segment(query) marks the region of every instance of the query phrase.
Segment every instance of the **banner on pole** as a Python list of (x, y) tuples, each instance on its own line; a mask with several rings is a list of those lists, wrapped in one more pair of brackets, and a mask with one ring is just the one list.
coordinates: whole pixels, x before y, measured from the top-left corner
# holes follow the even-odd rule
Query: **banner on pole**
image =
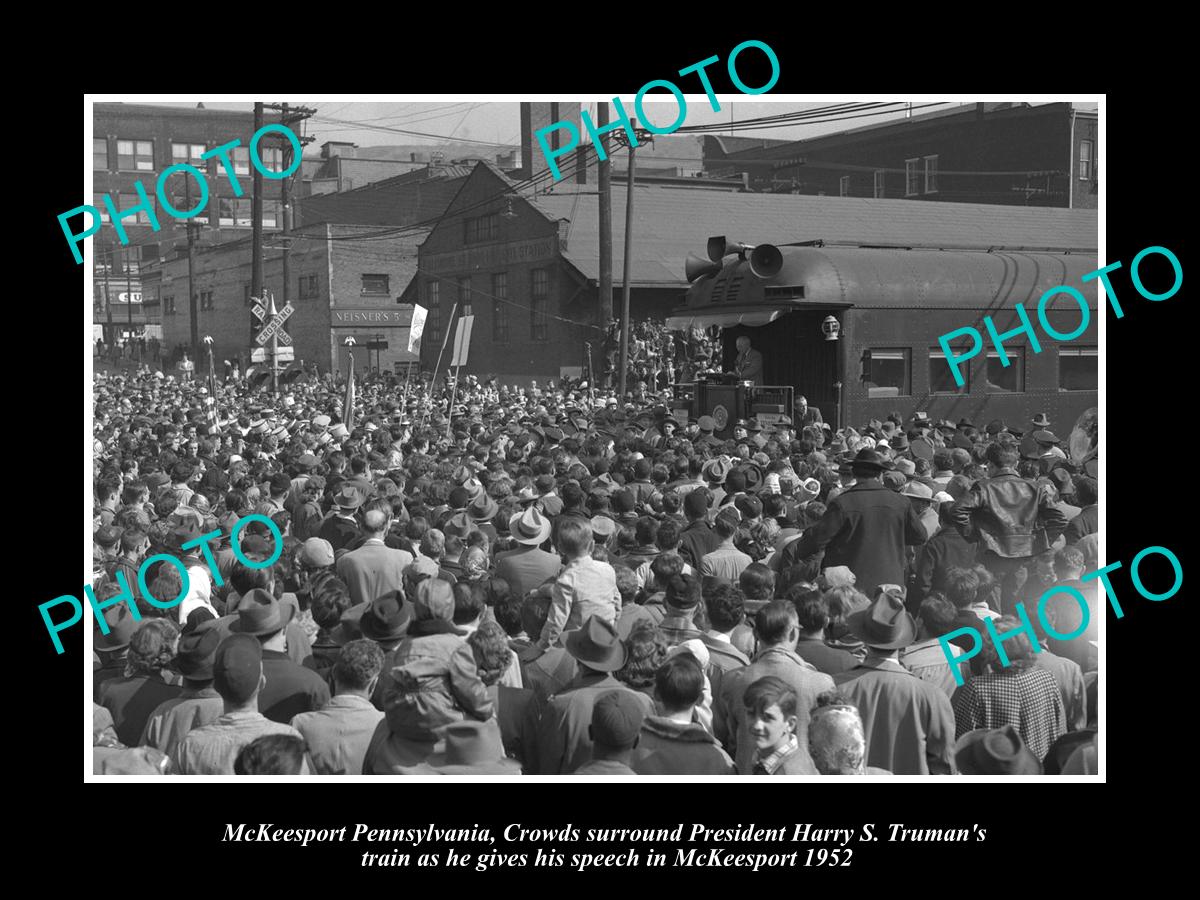
[(415, 304), (410, 326), (410, 331), (408, 343), (408, 352), (414, 352), (414, 347), (420, 343), (423, 330), (427, 315), (427, 310), (423, 307)]
[(467, 364), (474, 315), (462, 316), (458, 321), (455, 334), (453, 355), (449, 363), (449, 367), (459, 367)]

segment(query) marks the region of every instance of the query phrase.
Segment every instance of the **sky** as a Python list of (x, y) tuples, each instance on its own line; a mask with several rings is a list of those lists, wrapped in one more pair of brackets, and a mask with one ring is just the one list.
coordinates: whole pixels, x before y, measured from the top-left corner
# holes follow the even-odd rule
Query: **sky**
[[(317, 109), (317, 114), (305, 122), (305, 133), (316, 137), (307, 152), (314, 155), (325, 140), (348, 141), (364, 147), (391, 144), (437, 144), (450, 140), (479, 142), (480, 155), (489, 155), (498, 149), (495, 144), (519, 145), (519, 102), (493, 102), (481, 97), (447, 96), (443, 99), (421, 102), (406, 102), (323, 99), (315, 101), (291, 100), (287, 102)], [(718, 95), (722, 111), (714, 113), (703, 94), (689, 97), (685, 125), (720, 125), (739, 120), (810, 109), (845, 102), (834, 96), (820, 97), (818, 102), (796, 102), (791, 99), (748, 101), (744, 95)], [(816, 123), (742, 132), (743, 136), (797, 140), (901, 118), (907, 113), (902, 103), (882, 114), (833, 122)], [(678, 115), (676, 103), (645, 103), (645, 110), (650, 120), (665, 126)], [(913, 99), (913, 111), (920, 114), (963, 104), (964, 100), (938, 103), (936, 97)], [(204, 101), (207, 108), (251, 110), (253, 101), (224, 100)], [(128, 102), (157, 102), (166, 105), (195, 106), (195, 102), (172, 103), (140, 98)], [(633, 97), (621, 97), (626, 110), (633, 114)], [(1078, 102), (1076, 108), (1095, 110), (1096, 102)], [(401, 133), (390, 129), (421, 132), (432, 137)], [(982, 99), (993, 101), (1007, 98), (991, 96)], [(1051, 98), (1039, 98), (1031, 103), (1048, 102)], [(591, 114), (595, 117), (595, 103), (591, 102)], [(102, 99), (122, 101), (116, 96)], [(882, 96), (878, 101), (893, 101)], [(855, 96), (854, 101), (869, 99)]]

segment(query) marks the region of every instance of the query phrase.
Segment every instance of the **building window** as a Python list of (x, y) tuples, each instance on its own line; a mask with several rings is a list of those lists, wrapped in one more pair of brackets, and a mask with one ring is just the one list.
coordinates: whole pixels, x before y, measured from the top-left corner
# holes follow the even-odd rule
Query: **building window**
[(1094, 141), (1089, 140), (1081, 140), (1080, 145), (1079, 168), (1079, 179), (1086, 182), (1092, 178)]
[(123, 171), (154, 171), (153, 141), (117, 140), (118, 170)]
[[(138, 224), (149, 225), (150, 221), (149, 215), (138, 195), (135, 193), (131, 195), (117, 195), (113, 197), (116, 208), (123, 213), (139, 205), (143, 206), (136, 214), (136, 218), (122, 215), (122, 223), (129, 223), (134, 221)], [(147, 199), (151, 203), (155, 203), (154, 197), (150, 194)]]
[(531, 322), (530, 329), (531, 339), (535, 341), (548, 341), (549, 280), (547, 269), (533, 269), (531, 275)]
[(1002, 393), (1021, 392), (1025, 391), (1024, 380), (1025, 347), (1020, 347), (1006, 348), (1008, 359), (1008, 366), (1003, 366), (999, 352), (993, 350), (987, 353), (987, 361), (985, 391), (991, 393)]
[(106, 138), (93, 138), (93, 169), (99, 171), (107, 171), (109, 168), (108, 155), (108, 143)]
[(263, 199), (263, 228), (282, 228), (281, 211), (281, 201), (268, 199)]
[(427, 283), (427, 317), (425, 329), (433, 343), (441, 340), (441, 315), (439, 282), (435, 280)]
[(492, 275), (492, 288), (493, 300), (492, 305), (493, 341), (499, 343), (507, 343), (509, 339), (509, 306), (507, 300), (507, 273), (497, 273)]
[(175, 298), (172, 296), (166, 296), (162, 298), (162, 310), (164, 315), (175, 315), (176, 311), (175, 304)]
[(209, 310), (213, 309), (213, 291), (205, 291), (199, 293), (199, 308), (202, 310)]
[(870, 398), (905, 396), (911, 395), (911, 351), (905, 347), (896, 349), (873, 349), (866, 351), (864, 363), (864, 382)]
[(938, 192), (937, 179), (938, 159), (938, 155), (924, 156), (924, 175), (925, 179), (924, 192), (926, 194)]
[(839, 182), (840, 196), (849, 196), (850, 192), (850, 175), (840, 177)]
[(914, 196), (920, 193), (920, 170), (921, 160), (917, 158), (905, 160), (906, 178), (906, 183), (905, 196)]
[(299, 280), (299, 300), (315, 299), (318, 295), (318, 276), (315, 274), (301, 276)]
[(496, 212), (488, 215), (464, 219), (464, 240), (467, 244), (499, 239), (499, 216)]
[(885, 197), (884, 179), (885, 175), (884, 170), (881, 169), (874, 172), (874, 196), (876, 199)]
[(206, 150), (205, 144), (172, 143), (172, 164), (186, 164), (191, 165), (203, 171), (207, 171), (207, 161), (200, 158)]
[(100, 221), (105, 222), (111, 220), (103, 200), (103, 194), (93, 194), (93, 205), (98, 211)]
[(258, 150), (260, 159), (264, 168), (273, 172), (282, 172), (284, 168), (283, 162), (282, 149), (278, 147), (267, 147), (260, 143)]
[[(932, 394), (944, 394), (969, 393), (970, 387), (970, 379), (969, 364), (959, 363), (959, 371), (963, 379), (963, 387), (958, 386), (944, 352), (939, 347), (929, 350), (929, 389)], [(957, 356), (966, 351), (966, 347), (953, 348)]]
[(235, 174), (244, 175), (250, 174), (249, 148), (244, 146), (234, 147), (231, 154)]
[(1094, 346), (1065, 347), (1059, 346), (1059, 391), (1098, 391), (1098, 348)]
[(469, 276), (456, 278), (456, 281), (458, 290), (459, 316), (468, 316), (472, 314), (471, 280)]
[(252, 201), (248, 198), (227, 198), (221, 197), (219, 201), (219, 225), (227, 227), (247, 227), (252, 225)]
[(361, 277), (362, 284), (361, 289), (361, 293), (365, 295), (370, 294), (389, 294), (389, 276), (386, 274), (363, 274)]

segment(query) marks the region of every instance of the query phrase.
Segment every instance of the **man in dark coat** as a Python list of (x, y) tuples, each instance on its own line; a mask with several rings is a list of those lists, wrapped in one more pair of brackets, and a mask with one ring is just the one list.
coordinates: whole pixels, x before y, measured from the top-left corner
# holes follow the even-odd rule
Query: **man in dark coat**
[(823, 567), (846, 566), (856, 575), (856, 587), (871, 597), (879, 584), (904, 584), (906, 545), (924, 544), (927, 532), (908, 499), (884, 487), (880, 478), (884, 465), (882, 457), (874, 450), (862, 449), (851, 464), (856, 483), (833, 500), (821, 520), (796, 541), (795, 554), (802, 559), (824, 549)]
[[(526, 752), (525, 769), (526, 774), (562, 775), (573, 772), (592, 758), (592, 739), (589, 734), (594, 704), (599, 697), (612, 690), (631, 690), (611, 675), (625, 664), (626, 652), (614, 625), (597, 616), (590, 616), (579, 630), (567, 634), (566, 647), (579, 666), (578, 675), (562, 692), (541, 703), (536, 699), (530, 704), (526, 733), (531, 739), (521, 741)], [(649, 716), (655, 712), (654, 703), (646, 694), (630, 691)]]

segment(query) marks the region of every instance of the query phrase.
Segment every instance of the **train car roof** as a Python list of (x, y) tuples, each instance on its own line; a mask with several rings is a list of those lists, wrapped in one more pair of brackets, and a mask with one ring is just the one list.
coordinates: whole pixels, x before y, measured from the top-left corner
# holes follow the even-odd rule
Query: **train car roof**
[[(1043, 292), (1065, 284), (1079, 290), (1093, 311), (1097, 306), (1097, 281), (1082, 283), (1082, 276), (1097, 269), (1096, 255), (1034, 252), (906, 250), (869, 248), (783, 247), (781, 270), (771, 278), (757, 278), (748, 262), (728, 255), (720, 272), (697, 280), (688, 293), (685, 305), (673, 310), (667, 326), (679, 330), (694, 325), (763, 325), (790, 311), (807, 308), (852, 307), (859, 309), (941, 309), (1004, 310), (1021, 303), (1032, 312)], [(1069, 296), (1056, 299), (1056, 307), (1074, 304)]]
[[(632, 284), (641, 287), (685, 287), (684, 263), (689, 252), (702, 253), (711, 235), (725, 235), (731, 240), (752, 244), (768, 242), (779, 244), (822, 241), (827, 245), (1028, 250), (1070, 250), (1095, 254), (1098, 246), (1097, 210), (953, 203), (909, 200), (731, 192), (660, 186), (634, 188)], [(547, 216), (562, 220), (562, 254), (588, 279), (599, 279), (597, 196), (592, 185), (564, 185), (531, 200)], [(622, 272), (626, 192), (623, 185), (613, 185), (613, 271)]]

